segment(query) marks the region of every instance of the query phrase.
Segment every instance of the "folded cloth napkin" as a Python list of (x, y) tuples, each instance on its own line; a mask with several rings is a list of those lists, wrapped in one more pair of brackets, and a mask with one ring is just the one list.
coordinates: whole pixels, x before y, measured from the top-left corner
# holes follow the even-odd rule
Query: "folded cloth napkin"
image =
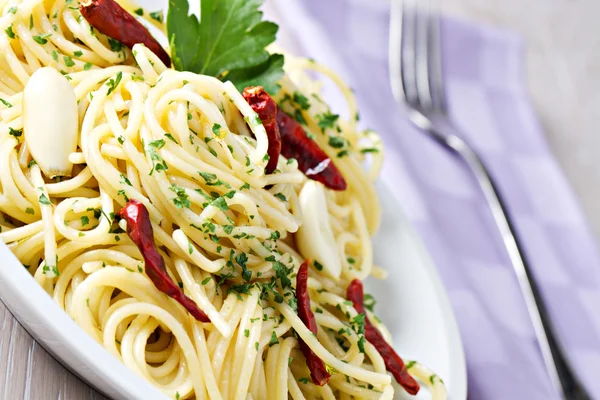
[[(354, 89), (358, 99), (362, 123), (378, 131), (385, 141), (386, 163), (381, 177), (394, 191), (406, 214), (416, 227), (443, 279), (459, 324), (467, 358), (469, 399), (530, 400), (558, 398), (547, 375), (518, 283), (489, 210), (475, 182), (463, 164), (414, 128), (393, 98), (388, 79), (388, 52), (389, 2), (373, 0), (288, 0), (278, 3), (279, 17), (302, 55), (316, 59), (341, 73)], [(447, 83), (447, 95), (452, 117), (468, 141), (480, 152), (492, 171), (509, 206), (541, 290), (567, 353), (582, 381), (594, 398), (600, 399), (600, 262), (593, 237), (572, 191), (549, 149), (530, 103), (523, 78), (522, 42), (516, 34), (449, 18), (442, 18), (444, 71)]]

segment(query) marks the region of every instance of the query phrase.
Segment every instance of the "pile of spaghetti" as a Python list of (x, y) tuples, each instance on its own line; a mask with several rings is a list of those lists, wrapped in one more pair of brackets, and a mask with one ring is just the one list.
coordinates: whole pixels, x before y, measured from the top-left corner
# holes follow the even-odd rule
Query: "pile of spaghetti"
[[(202, 0), (202, 21), (188, 15), (184, 5), (182, 22), (165, 29), (161, 15), (112, 0), (80, 2), (73, 0), (2, 0), (0, 8), (0, 237), (59, 306), (113, 355), (168, 396), (175, 399), (284, 399), (291, 398), (392, 399), (394, 379), (411, 395), (419, 390), (417, 379), (430, 388), (434, 398), (445, 398), (444, 386), (438, 377), (414, 361), (404, 363), (392, 348), (390, 334), (372, 312), (373, 298), (363, 294), (361, 281), (368, 276), (384, 277), (384, 271), (373, 265), (370, 237), (378, 227), (380, 212), (373, 184), (381, 162), (381, 145), (375, 133), (357, 131), (357, 111), (350, 91), (335, 74), (311, 61), (270, 53), (263, 48), (274, 39), (273, 24), (260, 20), (259, 0), (246, 2)], [(220, 69), (212, 66), (229, 56), (222, 43), (202, 43), (208, 56), (191, 60), (182, 41), (194, 39), (177, 31), (187, 24), (205, 36), (224, 15), (222, 8), (237, 4), (244, 19), (239, 43), (250, 37), (261, 46), (251, 55), (233, 55), (253, 64), (231, 62)], [(318, 95), (319, 83), (307, 75), (308, 69), (331, 78), (348, 98), (348, 120), (333, 113)], [(170, 35), (170, 56), (144, 26), (151, 24)], [(169, 18), (176, 18), (182, 0), (170, 0)]]

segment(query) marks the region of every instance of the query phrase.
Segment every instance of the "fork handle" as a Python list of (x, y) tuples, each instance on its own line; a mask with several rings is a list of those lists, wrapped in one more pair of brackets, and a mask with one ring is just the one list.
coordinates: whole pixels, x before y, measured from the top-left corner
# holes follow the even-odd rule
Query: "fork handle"
[(555, 329), (549, 317), (547, 309), (526, 258), (514, 224), (507, 210), (506, 203), (503, 199), (493, 178), (484, 163), (465, 141), (453, 134), (445, 135), (436, 130), (433, 126), (428, 126), (431, 136), (452, 153), (464, 161), (470, 169), (478, 183), (486, 199), (502, 238), (518, 280), (538, 341), (546, 368), (554, 385), (566, 400), (591, 400), (591, 396), (586, 392), (571, 366), (558, 339)]

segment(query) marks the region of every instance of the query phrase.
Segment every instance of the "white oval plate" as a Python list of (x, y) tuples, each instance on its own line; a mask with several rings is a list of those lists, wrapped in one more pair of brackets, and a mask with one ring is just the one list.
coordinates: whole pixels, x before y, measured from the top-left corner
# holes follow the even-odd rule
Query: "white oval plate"
[[(458, 329), (445, 291), (430, 258), (412, 227), (401, 212), (401, 208), (384, 184), (379, 184), (378, 189), (382, 203), (383, 221), (379, 231), (374, 240), (375, 262), (389, 272), (389, 278), (384, 281), (369, 279), (366, 284), (366, 291), (373, 294), (378, 303), (375, 311), (388, 327), (394, 339), (394, 347), (406, 359), (417, 360), (437, 373), (445, 383), (451, 400), (464, 400), (467, 392), (465, 359)], [(129, 370), (75, 324), (42, 289), (0, 240), (0, 297), (12, 313), (38, 342), (65, 366), (107, 396), (116, 400), (151, 400), (168, 398), (144, 380)], [(150, 10), (158, 9), (167, 3), (163, 0), (138, 0), (139, 4)], [(397, 394), (396, 399), (428, 399), (428, 394), (423, 391), (417, 397)]]
[[(434, 370), (444, 380), (452, 400), (466, 400), (466, 373), (464, 355), (457, 326), (444, 289), (431, 261), (415, 232), (403, 215), (398, 204), (384, 185), (380, 184), (378, 190), (382, 199), (383, 223), (374, 240), (375, 262), (389, 272), (388, 280), (381, 281), (368, 279), (366, 291), (372, 293), (378, 302), (375, 310), (380, 318), (385, 322), (393, 336), (396, 350), (406, 359), (417, 360)], [(2, 300), (29, 333), (64, 365), (99, 390), (115, 400), (150, 400), (167, 398), (149, 384), (129, 370), (75, 324), (42, 289), (5, 245), (0, 240), (0, 295)], [(427, 392), (415, 397), (398, 395), (397, 399), (427, 399)]]

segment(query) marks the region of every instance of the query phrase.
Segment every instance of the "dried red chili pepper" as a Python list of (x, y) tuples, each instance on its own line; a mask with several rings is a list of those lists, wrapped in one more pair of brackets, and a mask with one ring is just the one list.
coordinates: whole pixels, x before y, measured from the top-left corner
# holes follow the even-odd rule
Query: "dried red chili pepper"
[(171, 60), (168, 54), (158, 42), (143, 25), (117, 3), (113, 0), (87, 0), (81, 2), (80, 7), (81, 15), (97, 30), (113, 39), (117, 40), (126, 46), (130, 48), (139, 43), (143, 44), (161, 59), (161, 60), (167, 67), (171, 67)]
[[(298, 315), (303, 322), (312, 333), (316, 335), (318, 330), (317, 324), (313, 313), (310, 307), (310, 301), (307, 282), (308, 278), (308, 265), (311, 260), (306, 260), (301, 266), (297, 274), (296, 293)], [(310, 371), (312, 382), (317, 385), (322, 386), (327, 383), (331, 376), (327, 370), (325, 364), (310, 348), (302, 339), (299, 339), (301, 350), (306, 359), (307, 365)]]
[(282, 146), (281, 153), (287, 158), (294, 158), (297, 160), (299, 169), (304, 172), (307, 177), (322, 183), (330, 189), (344, 191), (347, 186), (345, 181), (342, 175), (333, 162), (314, 140), (310, 139), (303, 128), (297, 121), (281, 110), (277, 111), (277, 120), (282, 141)]
[(390, 344), (388, 344), (378, 329), (373, 326), (367, 318), (363, 304), (363, 286), (360, 280), (355, 279), (349, 285), (347, 291), (347, 299), (352, 301), (353, 305), (357, 312), (365, 315), (365, 338), (375, 347), (382, 357), (388, 371), (392, 373), (397, 382), (410, 394), (414, 395), (417, 394), (420, 388), (415, 379), (409, 374), (403, 361)]
[(162, 292), (174, 299), (186, 308), (194, 318), (201, 322), (210, 322), (208, 316), (197, 306), (195, 302), (184, 294), (182, 290), (170, 277), (167, 272), (164, 260), (158, 251), (154, 242), (153, 231), (148, 212), (144, 205), (135, 199), (131, 199), (119, 212), (118, 215), (127, 220), (127, 234), (137, 246), (143, 256), (145, 263), (145, 269), (148, 276), (157, 288)]
[(262, 87), (246, 87), (243, 94), (245, 99), (259, 116), (267, 132), (269, 143), (268, 153), (270, 158), (265, 172), (270, 173), (275, 170), (280, 152), (287, 158), (293, 158), (297, 160), (299, 169), (309, 178), (323, 183), (326, 187), (336, 190), (345, 190), (347, 186), (343, 177), (332, 161), (316, 142), (310, 139), (301, 125), (291, 117), (277, 107), (274, 101)]
[(243, 96), (248, 103), (259, 116), (266, 131), (269, 143), (267, 152), (269, 156), (269, 160), (265, 170), (268, 175), (276, 169), (278, 160), (281, 150), (281, 141), (280, 134), (276, 119), (277, 107), (275, 102), (261, 86), (254, 87), (246, 87), (243, 92)]

